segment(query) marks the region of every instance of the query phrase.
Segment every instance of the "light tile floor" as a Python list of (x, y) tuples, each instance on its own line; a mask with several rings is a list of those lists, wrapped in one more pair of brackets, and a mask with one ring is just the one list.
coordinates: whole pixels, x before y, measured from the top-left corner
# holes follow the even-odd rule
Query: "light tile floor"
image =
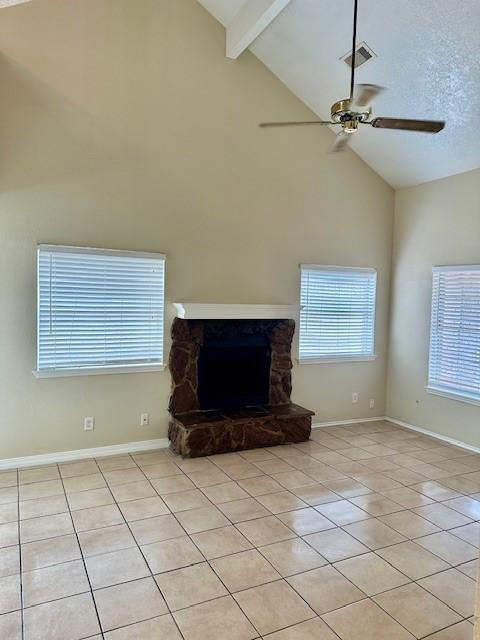
[(0, 472), (0, 638), (4, 640), (254, 640), (399, 640), (471, 640), (473, 632), (474, 594), (480, 525), (480, 456), (381, 421), (314, 430), (310, 442), (184, 461), (167, 450)]

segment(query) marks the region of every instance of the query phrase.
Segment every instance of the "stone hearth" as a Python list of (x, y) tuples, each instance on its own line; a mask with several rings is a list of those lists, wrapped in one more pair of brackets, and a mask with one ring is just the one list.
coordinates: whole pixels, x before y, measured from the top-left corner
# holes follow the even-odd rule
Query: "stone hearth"
[(183, 456), (193, 457), (252, 448), (305, 441), (310, 437), (312, 412), (291, 403), (291, 346), (295, 328), (294, 319), (228, 319), (189, 319), (176, 318), (172, 325), (172, 344), (169, 363), (172, 379), (172, 389), (169, 408), (172, 417), (169, 430), (172, 449)]

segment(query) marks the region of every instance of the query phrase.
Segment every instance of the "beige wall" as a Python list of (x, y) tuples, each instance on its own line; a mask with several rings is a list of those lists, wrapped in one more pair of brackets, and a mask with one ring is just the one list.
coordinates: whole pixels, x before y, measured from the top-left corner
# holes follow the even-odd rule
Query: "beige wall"
[(476, 170), (396, 192), (391, 319), (387, 414), (392, 417), (480, 447), (480, 407), (429, 394), (424, 390), (427, 383), (432, 281), (432, 266), (437, 265), (480, 263), (480, 170)]
[[(172, 301), (235, 303), (298, 303), (300, 262), (377, 267), (379, 272), (377, 320), (377, 361), (372, 363), (297, 366), (294, 371), (294, 400), (316, 410), (318, 422), (384, 414), (386, 369), (386, 335), (394, 192), (353, 153), (327, 155), (333, 136), (329, 131), (314, 129), (263, 131), (256, 126), (261, 119), (306, 118), (312, 114), (248, 52), (235, 62), (224, 59), (224, 30), (193, 0), (40, 0), (1, 11), (0, 32), (0, 152), (0, 458), (129, 442), (166, 436), (170, 372), (35, 380), (31, 372), (35, 364), (35, 248), (41, 242), (163, 252), (167, 254), (167, 328), (172, 318)], [(95, 432), (83, 433), (83, 417), (96, 416)], [(151, 413), (150, 427), (138, 427), (141, 411)], [(359, 405), (351, 405), (352, 390), (360, 393)], [(368, 409), (368, 399), (376, 398), (376, 410)]]

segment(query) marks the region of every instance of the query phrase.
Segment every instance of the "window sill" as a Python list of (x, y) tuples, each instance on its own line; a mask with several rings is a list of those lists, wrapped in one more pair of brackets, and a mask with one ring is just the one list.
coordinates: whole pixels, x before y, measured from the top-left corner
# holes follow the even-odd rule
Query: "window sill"
[(430, 394), (444, 397), (453, 400), (476, 406), (480, 406), (480, 399), (467, 395), (450, 391), (435, 387), (428, 386), (424, 389)]
[(297, 361), (300, 364), (328, 364), (339, 363), (360, 362), (364, 362), (375, 361), (377, 357), (376, 355), (362, 356), (353, 356), (326, 357), (314, 358), (298, 358)]
[(166, 364), (157, 364), (150, 365), (139, 365), (98, 368), (59, 369), (53, 370), (35, 370), (31, 373), (37, 378), (46, 378), (69, 377), (80, 376), (103, 375), (117, 374), (154, 372), (163, 371), (166, 369)]

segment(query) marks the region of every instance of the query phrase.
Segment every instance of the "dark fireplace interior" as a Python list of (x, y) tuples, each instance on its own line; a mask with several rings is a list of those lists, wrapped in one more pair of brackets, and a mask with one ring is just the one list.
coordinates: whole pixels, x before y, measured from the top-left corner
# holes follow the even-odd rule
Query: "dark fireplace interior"
[(198, 362), (198, 392), (199, 406), (200, 410), (215, 409), (227, 409), (268, 404), (269, 398), (271, 358), (271, 352), (268, 339), (264, 334), (238, 334), (234, 336), (216, 336), (211, 338), (206, 335), (204, 343), (200, 348)]

